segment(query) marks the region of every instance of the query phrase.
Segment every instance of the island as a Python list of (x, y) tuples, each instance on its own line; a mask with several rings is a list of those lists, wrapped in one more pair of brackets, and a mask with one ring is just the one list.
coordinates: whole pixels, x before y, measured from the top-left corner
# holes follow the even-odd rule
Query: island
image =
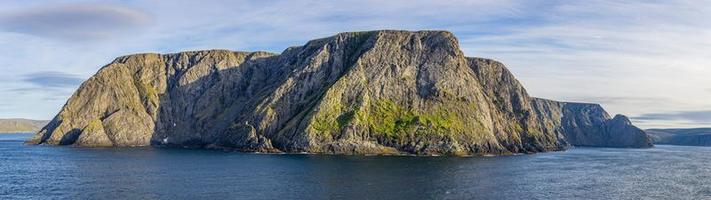
[(288, 48), (281, 53), (216, 50), (194, 51), (167, 54), (145, 53), (119, 57), (99, 70), (72, 95), (56, 117), (30, 140), (29, 144), (70, 145), (86, 147), (106, 147), (155, 146), (224, 149), (252, 152), (273, 152), (364, 155), (504, 155), (563, 150), (571, 146), (647, 148), (652, 146), (649, 136), (622, 115), (611, 117), (599, 104), (563, 102), (531, 97), (522, 85), (502, 63), (491, 59), (467, 57), (460, 49), (458, 41), (449, 31), (417, 31), (379, 30), (362, 32), (348, 32), (310, 41), (303, 45)]

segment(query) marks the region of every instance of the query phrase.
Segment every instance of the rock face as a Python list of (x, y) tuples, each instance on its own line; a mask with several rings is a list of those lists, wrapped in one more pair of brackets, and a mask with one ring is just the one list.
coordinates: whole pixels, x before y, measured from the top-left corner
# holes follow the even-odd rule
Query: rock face
[[(275, 152), (299, 152), (341, 154), (384, 154), (463, 155), (527, 153), (565, 149), (570, 143), (594, 146), (638, 146), (629, 144), (645, 143), (647, 136), (628, 122), (612, 119), (598, 105), (595, 109), (573, 108), (576, 104), (553, 102), (529, 97), (524, 88), (502, 64), (493, 60), (465, 57), (459, 48), (456, 38), (447, 31), (387, 31), (341, 33), (331, 37), (311, 41), (302, 46), (288, 48), (279, 55), (263, 52), (235, 52), (223, 50), (196, 51), (173, 54), (138, 54), (117, 58), (84, 83), (53, 120), (32, 139), (29, 143), (89, 146), (141, 146), (150, 145), (236, 149), (244, 151)], [(618, 138), (631, 139), (619, 143)], [(575, 140), (566, 140), (571, 135)]]
[(691, 146), (711, 146), (711, 128), (694, 128), (692, 129), (647, 129), (646, 131), (650, 136), (654, 144), (676, 145)]
[(38, 131), (49, 122), (45, 120), (39, 120), (21, 119), (17, 119), (0, 119), (0, 133), (30, 133)]
[(610, 118), (609, 114), (598, 104), (575, 103), (560, 102), (538, 98), (534, 98), (533, 101), (536, 108), (536, 112), (543, 116), (547, 116), (550, 119), (541, 119), (545, 121), (552, 119), (553, 127), (557, 127), (562, 134), (571, 145), (576, 146), (605, 147), (626, 147), (643, 148), (652, 146), (651, 139), (644, 131), (634, 126), (626, 116), (620, 115)]

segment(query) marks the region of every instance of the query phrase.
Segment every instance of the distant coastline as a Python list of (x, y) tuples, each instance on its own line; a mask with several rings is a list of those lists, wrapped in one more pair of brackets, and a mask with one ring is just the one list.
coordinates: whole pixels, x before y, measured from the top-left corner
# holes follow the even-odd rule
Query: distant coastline
[(50, 121), (46, 120), (35, 120), (29, 119), (14, 118), (10, 119), (0, 119), (0, 134), (15, 133), (34, 133), (38, 131)]
[(711, 146), (711, 128), (690, 128), (688, 129), (649, 129), (645, 130), (650, 136), (655, 144), (670, 145), (693, 146)]

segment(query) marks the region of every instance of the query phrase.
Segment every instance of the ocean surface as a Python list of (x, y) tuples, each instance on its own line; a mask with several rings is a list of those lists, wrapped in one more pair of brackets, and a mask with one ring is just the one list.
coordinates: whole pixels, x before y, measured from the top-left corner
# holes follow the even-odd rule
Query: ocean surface
[(649, 149), (575, 148), (567, 151), (514, 156), (492, 157), (386, 157), (256, 154), (202, 150), (147, 148), (90, 149), (69, 147), (33, 146), (21, 144), (30, 134), (0, 134), (0, 199), (389, 199), (648, 199), (711, 199), (711, 147), (659, 146)]

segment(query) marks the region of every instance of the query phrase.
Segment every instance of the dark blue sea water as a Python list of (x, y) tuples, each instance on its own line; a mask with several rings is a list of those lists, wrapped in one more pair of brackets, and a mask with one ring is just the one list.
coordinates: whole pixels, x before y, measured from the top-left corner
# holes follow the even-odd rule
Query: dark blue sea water
[(117, 149), (88, 149), (82, 148), (22, 145), (22, 141), (28, 138), (27, 134), (0, 134), (0, 199), (707, 199), (711, 198), (711, 148), (703, 147), (661, 146), (651, 149), (575, 148), (568, 151), (503, 157), (383, 157), (255, 154), (216, 151), (151, 148)]

